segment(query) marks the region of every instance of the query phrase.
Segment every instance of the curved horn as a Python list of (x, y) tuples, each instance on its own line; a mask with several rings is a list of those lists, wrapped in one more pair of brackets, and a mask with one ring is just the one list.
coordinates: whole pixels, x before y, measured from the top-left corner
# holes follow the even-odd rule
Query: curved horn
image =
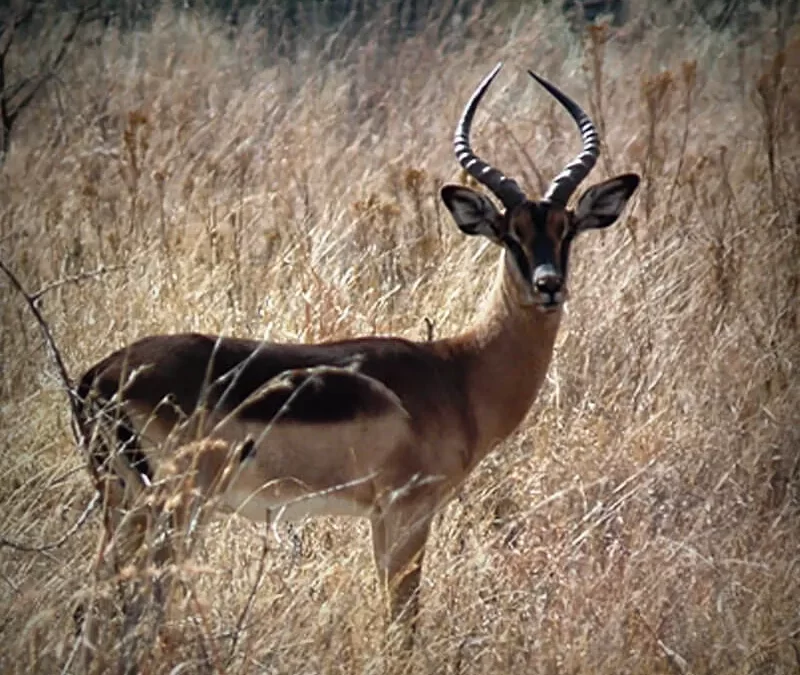
[(592, 121), (579, 105), (553, 85), (529, 69), (529, 74), (563, 105), (575, 121), (580, 131), (583, 143), (583, 149), (553, 180), (542, 200), (565, 206), (577, 187), (587, 176), (594, 166), (599, 156), (600, 150), (598, 133)]
[(517, 183), (476, 156), (471, 148), (469, 138), (471, 124), (475, 113), (482, 98), (502, 66), (501, 61), (481, 82), (466, 105), (456, 128), (454, 139), (454, 146), (456, 157), (464, 169), (480, 183), (492, 191), (506, 209), (510, 209), (526, 199), (524, 194)]

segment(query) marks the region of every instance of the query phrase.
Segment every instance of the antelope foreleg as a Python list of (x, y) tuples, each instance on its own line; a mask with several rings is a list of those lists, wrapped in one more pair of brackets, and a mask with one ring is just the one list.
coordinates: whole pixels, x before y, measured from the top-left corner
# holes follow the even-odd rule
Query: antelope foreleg
[(371, 520), (373, 550), (378, 577), (387, 602), (388, 617), (391, 625), (402, 631), (401, 645), (404, 650), (412, 649), (418, 621), (419, 609), (419, 591), (425, 546), (429, 535), (432, 513), (426, 509), (393, 507), (386, 511), (377, 513)]

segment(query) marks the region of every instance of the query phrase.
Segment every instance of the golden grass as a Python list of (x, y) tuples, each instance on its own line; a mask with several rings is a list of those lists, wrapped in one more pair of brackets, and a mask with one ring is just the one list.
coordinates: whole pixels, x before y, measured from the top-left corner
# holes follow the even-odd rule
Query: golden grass
[[(104, 32), (75, 52), (59, 80), (22, 119), (0, 178), (0, 252), (31, 290), (104, 266), (96, 277), (59, 285), (42, 296), (42, 307), (73, 375), (125, 342), (150, 333), (199, 330), (295, 341), (389, 332), (424, 339), (428, 317), (439, 337), (467, 326), (491, 277), (496, 252), (459, 235), (436, 197), (441, 183), (460, 179), (450, 142), (455, 121), (473, 86), (499, 58), (508, 64), (475, 124), (475, 149), (538, 193), (537, 172), (550, 179), (576, 151), (576, 135), (567, 116), (523, 73), (532, 66), (586, 104), (604, 129), (604, 156), (592, 177), (637, 170), (645, 180), (626, 218), (606, 233), (585, 236), (575, 247), (570, 304), (546, 387), (522, 429), (489, 458), (437, 521), (426, 562), (419, 647), (410, 666), (414, 672), (626, 673), (796, 673), (800, 667), (800, 383), (797, 376), (800, 268), (800, 35), (792, 26), (777, 31), (770, 16), (737, 38), (639, 11), (618, 34), (594, 29), (581, 44), (558, 15), (545, 12), (469, 18), (440, 37), (437, 26), (392, 48), (376, 23), (334, 56), (313, 46), (293, 61), (276, 56), (268, 34), (250, 25), (231, 38), (211, 17), (165, 11), (138, 33)], [(192, 593), (169, 640), (155, 639), (146, 622), (108, 652), (115, 672), (384, 672), (393, 657), (382, 650), (382, 611), (364, 524), (332, 519), (309, 522), (276, 541), (251, 523), (233, 519), (213, 522), (194, 561), (180, 570)], [(101, 528), (97, 515), (57, 548), (32, 553), (5, 544), (43, 545), (67, 532), (92, 495), (69, 431), (68, 407), (37, 329), (19, 297), (4, 283), (2, 294), (0, 445), (0, 672), (55, 673), (65, 667), (74, 645), (72, 609), (91, 589), (114, 590), (90, 573)]]

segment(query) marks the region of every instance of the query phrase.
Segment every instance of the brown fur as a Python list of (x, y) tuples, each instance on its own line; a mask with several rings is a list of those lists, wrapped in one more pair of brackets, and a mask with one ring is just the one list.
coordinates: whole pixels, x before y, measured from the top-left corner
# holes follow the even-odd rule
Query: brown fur
[[(552, 355), (566, 289), (570, 245), (577, 231), (607, 227), (615, 221), (640, 179), (625, 174), (592, 187), (579, 202), (577, 215), (554, 203), (525, 201), (502, 213), (484, 196), (464, 186), (444, 186), (441, 196), (463, 233), (484, 236), (505, 248), (482, 319), (463, 335), (425, 343), (381, 336), (310, 345), (280, 344), (193, 334), (147, 337), (107, 357), (84, 374), (79, 387), (87, 419), (96, 414), (104, 430), (89, 449), (99, 472), (110, 472), (115, 477), (99, 486), (112, 494), (107, 521), (111, 539), (164, 474), (162, 467), (177, 464), (180, 475), (189, 475), (178, 491), (178, 528), (199, 505), (210, 500), (251, 519), (269, 521), (323, 514), (369, 517), (376, 568), (389, 599), (390, 618), (406, 618), (414, 631), (422, 558), (432, 518), (486, 454), (515, 430), (527, 414), (545, 378)], [(120, 546), (130, 556), (143, 539), (136, 533), (131, 546)]]
[[(164, 466), (179, 466), (179, 475), (187, 470), (186, 457), (192, 458), (190, 480), (179, 489), (180, 521), (185, 520), (189, 495), (215, 499), (222, 506), (265, 521), (293, 508), (302, 513), (302, 499), (314, 500), (307, 513), (345, 513), (344, 502), (353, 503), (352, 514), (371, 518), (377, 570), (390, 596), (390, 614), (395, 619), (415, 597), (419, 577), (418, 568), (431, 519), (488, 451), (510, 434), (524, 418), (546, 374), (561, 312), (546, 314), (524, 305), (504, 255), (485, 316), (471, 330), (456, 338), (420, 343), (391, 338), (372, 338), (319, 345), (275, 345), (237, 339), (189, 335), (149, 337), (112, 355), (87, 372), (80, 385), (87, 398), (109, 399), (120, 391), (122, 402), (113, 413), (138, 432), (154, 485), (164, 481)], [(122, 508), (148, 491), (131, 474), (114, 469), (125, 457), (97, 446), (93, 454), (112, 456), (111, 469), (125, 481), (126, 499), (116, 497), (113, 505)], [(234, 447), (249, 437), (255, 441), (254, 455), (237, 466), (226, 465)], [(128, 559), (143, 540), (141, 519), (135, 528), (126, 527), (129, 541), (117, 555)], [(257, 413), (264, 400), (278, 396), (290, 408), (277, 416), (278, 407), (270, 403), (260, 419)], [(225, 374), (247, 362), (227, 394), (222, 383)], [(313, 405), (338, 407), (330, 415), (313, 411)], [(109, 528), (120, 530), (120, 518), (109, 518)], [(198, 446), (190, 439), (209, 437)]]

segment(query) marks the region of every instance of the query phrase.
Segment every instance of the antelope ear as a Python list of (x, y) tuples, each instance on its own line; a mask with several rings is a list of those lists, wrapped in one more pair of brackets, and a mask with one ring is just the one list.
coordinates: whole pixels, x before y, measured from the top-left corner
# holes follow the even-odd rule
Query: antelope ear
[(503, 216), (489, 199), (489, 198), (467, 187), (452, 184), (443, 186), (440, 193), (442, 199), (461, 231), (468, 235), (482, 235), (499, 244), (504, 234), (504, 220)]
[(637, 174), (624, 174), (592, 186), (582, 195), (575, 211), (575, 225), (578, 232), (590, 229), (600, 229), (605, 228), (613, 224), (619, 216), (638, 185), (640, 180)]

